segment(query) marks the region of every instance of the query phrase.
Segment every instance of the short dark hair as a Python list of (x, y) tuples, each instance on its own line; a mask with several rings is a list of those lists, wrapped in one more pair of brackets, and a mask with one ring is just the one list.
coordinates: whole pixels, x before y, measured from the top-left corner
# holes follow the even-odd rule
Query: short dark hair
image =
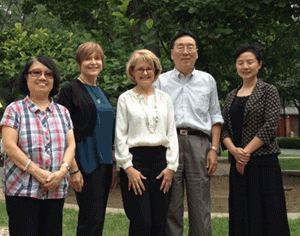
[(233, 58), (235, 62), (240, 55), (245, 52), (252, 52), (255, 56), (259, 63), (260, 62), (261, 62), (263, 58), (263, 50), (261, 46), (260, 45), (251, 43), (252, 44), (246, 43), (238, 46), (237, 47), (233, 54)]
[(38, 61), (47, 67), (52, 71), (54, 79), (53, 87), (49, 94), (50, 98), (51, 97), (57, 94), (59, 89), (60, 79), (60, 73), (56, 65), (53, 61), (53, 60), (46, 56), (42, 55), (39, 56), (34, 58), (33, 58), (28, 61), (27, 62), (21, 73), (19, 77), (19, 89), (23, 94), (28, 95), (30, 94), (30, 92), (27, 85), (27, 81), (26, 76), (28, 73), (30, 68), (34, 61)]
[(198, 39), (196, 35), (192, 32), (188, 30), (183, 30), (179, 32), (178, 32), (176, 36), (175, 36), (171, 42), (171, 49), (175, 48), (174, 47), (175, 41), (179, 38), (184, 36), (188, 36), (192, 37), (195, 41), (196, 43), (196, 47), (199, 48), (198, 41)]

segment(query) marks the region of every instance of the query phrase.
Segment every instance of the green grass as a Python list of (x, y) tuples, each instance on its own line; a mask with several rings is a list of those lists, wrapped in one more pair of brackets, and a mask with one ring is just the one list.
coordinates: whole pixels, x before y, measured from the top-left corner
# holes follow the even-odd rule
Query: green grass
[[(128, 230), (129, 222), (126, 216), (122, 214), (107, 213), (106, 216), (104, 229), (103, 236), (110, 236), (112, 235), (116, 236), (128, 236)], [(64, 209), (63, 236), (72, 236), (76, 235), (77, 219), (78, 215), (78, 211), (71, 209)], [(224, 218), (214, 218), (212, 221), (212, 228), (214, 236), (228, 236), (228, 219)], [(0, 226), (8, 227), (8, 219), (5, 207), (5, 203), (0, 202)], [(300, 235), (300, 219), (295, 220), (289, 220), (289, 224), (291, 232), (291, 236), (296, 236)], [(188, 219), (184, 219), (185, 230), (184, 231), (184, 235), (188, 235)]]

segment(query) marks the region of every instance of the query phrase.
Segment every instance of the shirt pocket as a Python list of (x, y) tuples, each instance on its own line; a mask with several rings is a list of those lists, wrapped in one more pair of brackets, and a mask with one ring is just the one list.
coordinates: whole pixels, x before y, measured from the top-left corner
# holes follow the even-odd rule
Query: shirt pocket
[(202, 93), (204, 94), (197, 94), (193, 103), (194, 111), (195, 109), (196, 114), (200, 115), (207, 114), (209, 110), (209, 96), (210, 95)]

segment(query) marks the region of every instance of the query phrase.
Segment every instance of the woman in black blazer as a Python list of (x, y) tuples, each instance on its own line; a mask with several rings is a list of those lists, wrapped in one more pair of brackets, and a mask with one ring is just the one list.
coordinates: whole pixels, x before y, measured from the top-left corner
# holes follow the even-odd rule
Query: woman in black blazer
[(222, 139), (224, 144), (229, 151), (231, 161), (230, 178), (229, 211), (229, 235), (258, 236), (290, 235), (287, 218), (285, 198), (283, 187), (281, 171), (278, 160), (278, 156), (280, 150), (276, 141), (276, 135), (279, 121), (280, 101), (279, 95), (275, 86), (266, 83), (258, 79), (257, 75), (262, 65), (262, 50), (259, 46), (250, 44), (243, 44), (238, 47), (234, 53), (234, 58), (236, 67), (238, 74), (243, 80), (242, 85), (232, 91), (227, 95), (223, 112), (224, 124), (222, 134)]

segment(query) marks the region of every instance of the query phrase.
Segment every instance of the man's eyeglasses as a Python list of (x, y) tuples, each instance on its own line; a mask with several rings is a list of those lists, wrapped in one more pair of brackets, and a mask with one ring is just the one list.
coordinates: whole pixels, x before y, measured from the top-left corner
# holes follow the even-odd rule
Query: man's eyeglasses
[(53, 79), (53, 72), (51, 71), (45, 71), (43, 72), (39, 69), (34, 69), (28, 72), (28, 74), (29, 74), (33, 77), (35, 78), (40, 77), (43, 73), (44, 75), (47, 79)]
[(141, 68), (139, 68), (134, 71), (136, 71), (140, 74), (143, 74), (145, 70), (147, 72), (148, 74), (153, 72), (155, 70), (152, 68), (145, 68), (147, 69)]
[(198, 48), (194, 45), (189, 45), (185, 46), (183, 45), (179, 45), (174, 48), (177, 52), (181, 53), (184, 52), (185, 48), (189, 53), (192, 52)]

